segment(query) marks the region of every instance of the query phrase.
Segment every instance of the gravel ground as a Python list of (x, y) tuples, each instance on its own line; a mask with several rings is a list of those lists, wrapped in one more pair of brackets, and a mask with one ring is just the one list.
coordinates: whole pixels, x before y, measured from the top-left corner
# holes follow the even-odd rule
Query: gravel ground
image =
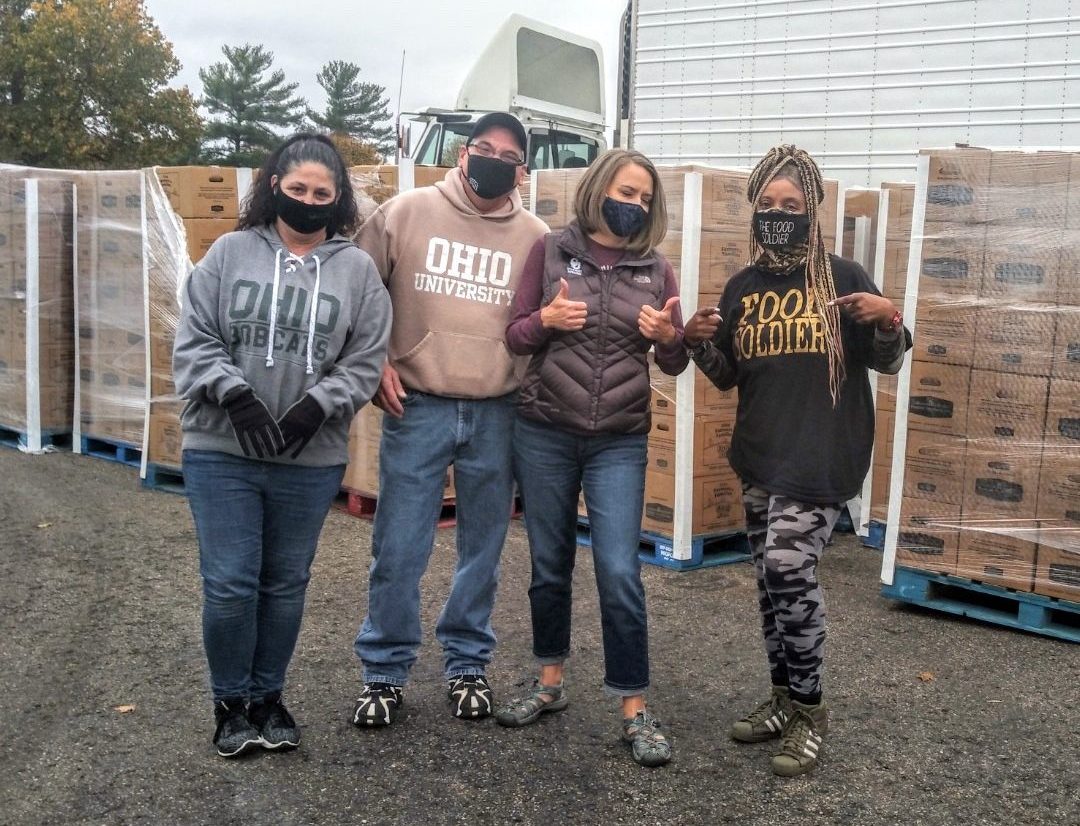
[[(0, 821), (9, 824), (241, 824), (714, 824), (1079, 824), (1080, 796), (1080, 648), (1071, 644), (892, 604), (877, 593), (880, 554), (838, 534), (822, 565), (830, 619), (827, 689), (833, 716), (821, 767), (808, 777), (784, 781), (769, 772), (770, 745), (738, 745), (726, 737), (727, 727), (762, 696), (768, 679), (757, 629), (751, 572), (745, 563), (681, 574), (646, 565), (654, 684), (649, 703), (673, 736), (676, 758), (661, 770), (639, 769), (618, 737), (618, 706), (602, 695), (599, 620), (589, 552), (579, 555), (570, 709), (523, 730), (502, 730), (490, 720), (468, 724), (450, 718), (431, 628), (445, 594), (454, 559), (453, 530), (441, 530), (422, 593), (426, 639), (407, 694), (406, 714), (389, 730), (357, 730), (347, 722), (360, 680), (350, 645), (365, 607), (371, 524), (334, 511), (328, 519), (316, 561), (302, 636), (290, 674), (287, 701), (304, 729), (301, 750), (226, 762), (209, 746), (212, 724), (200, 638), (196, 542), (184, 498), (140, 489), (128, 467), (63, 453), (36, 458), (0, 449), (0, 656), (0, 711), (7, 733), (0, 746)], [(530, 684), (532, 672), (527, 604), (528, 552), (523, 527), (515, 521), (508, 537), (495, 623), (501, 650), (489, 674), (498, 696), (505, 698)]]

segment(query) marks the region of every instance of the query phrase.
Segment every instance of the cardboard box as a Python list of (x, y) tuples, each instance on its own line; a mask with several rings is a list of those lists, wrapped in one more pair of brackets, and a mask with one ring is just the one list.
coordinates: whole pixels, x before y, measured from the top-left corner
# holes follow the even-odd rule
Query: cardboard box
[(893, 454), (895, 419), (896, 415), (894, 410), (879, 409), (875, 412), (874, 464), (880, 464), (891, 465)]
[(1038, 549), (1033, 591), (1044, 595), (1074, 602), (1080, 602), (1080, 550), (1066, 550), (1047, 546), (1040, 544)]
[(960, 505), (914, 497), (904, 496), (901, 502), (900, 517), (897, 538), (896, 565), (950, 575), (956, 572), (960, 535)]
[(889, 205), (886, 220), (886, 238), (906, 243), (910, 240), (912, 228), (915, 194), (916, 185), (905, 183), (887, 183), (881, 183), (881, 189), (889, 191)]
[(882, 410), (895, 411), (898, 386), (898, 374), (876, 374), (877, 383), (876, 388), (876, 406), (878, 410)]
[(198, 263), (205, 255), (213, 243), (221, 236), (236, 229), (236, 220), (232, 219), (208, 218), (183, 218), (183, 224), (186, 236), (188, 255), (193, 263)]
[(884, 296), (893, 299), (894, 303), (901, 304), (907, 290), (907, 278), (910, 250), (910, 242), (906, 240), (887, 239), (885, 244), (881, 291)]
[(1043, 453), (1040, 473), (1038, 499), (1036, 516), (1039, 523), (1039, 544), (1080, 553), (1080, 451), (1047, 449)]
[(1012, 451), (1021, 446), (1029, 450), (1041, 443), (1044, 431), (1049, 384), (1048, 379), (976, 369), (972, 371), (969, 396), (967, 432), (971, 439), (990, 439), (1009, 444)]
[(918, 300), (911, 358), (925, 362), (970, 366), (974, 358), (974, 341), (979, 300), (974, 296), (955, 296), (947, 298), (920, 295)]
[[(735, 411), (737, 407), (737, 389), (721, 391), (699, 370), (691, 363), (686, 370), (694, 370), (694, 408), (695, 416), (709, 415)], [(650, 367), (651, 401), (650, 408), (652, 412), (664, 415), (674, 415), (677, 403), (677, 387), (676, 378), (663, 373), (655, 366), (651, 352), (649, 358)]]
[(876, 244), (878, 216), (881, 191), (876, 189), (860, 189), (850, 188), (844, 191), (844, 223), (841, 255), (846, 258), (853, 259), (855, 254), (855, 231), (860, 218), (868, 219), (870, 236), (869, 261), (873, 263)]
[(903, 485), (903, 497), (961, 506), (963, 500), (967, 441), (963, 438), (922, 432), (908, 429), (906, 446)]
[(1060, 230), (993, 228), (988, 232), (980, 283), (979, 295), (1014, 302), (1020, 301), (1053, 303), (1057, 301), (1059, 273), (1062, 253), (1062, 235)]
[(924, 228), (919, 269), (919, 297), (946, 298), (957, 296), (968, 296), (977, 294), (981, 283), (986, 237), (986, 227), (957, 224), (927, 224)]
[(1060, 227), (1065, 225), (1070, 154), (1058, 152), (1022, 152), (996, 151), (991, 154), (989, 187), (987, 191), (987, 221), (1007, 226)]
[(985, 440), (969, 440), (965, 458), (964, 478), (963, 515), (965, 522), (986, 520), (999, 532), (1012, 534), (1018, 531), (1030, 531), (1034, 526), (1038, 492), (1041, 451), (1028, 444), (1014, 444), (989, 439)]
[(1059, 306), (1057, 310), (1051, 371), (1051, 375), (1056, 378), (1080, 381), (1080, 306)]
[[(84, 203), (81, 194), (85, 188), (92, 214), (85, 216), (95, 221), (140, 221), (142, 212), (142, 173), (138, 171), (110, 171), (83, 174), (76, 182), (80, 192), (80, 201)], [(80, 207), (81, 216), (84, 210)]]
[(1070, 159), (1069, 184), (1067, 190), (1066, 219), (1066, 229), (1071, 230), (1080, 230), (1080, 153), (1071, 153)]
[(151, 404), (148, 446), (148, 461), (155, 464), (178, 467), (182, 464), (182, 432), (180, 419), (184, 405), (182, 402), (155, 402)]
[(970, 383), (970, 367), (945, 364), (936, 364), (915, 360), (911, 365), (908, 428), (913, 430), (963, 436), (966, 432), (967, 410)]
[[(1057, 302), (1064, 307), (1080, 307), (1080, 253), (1080, 226), (1076, 229), (1068, 230), (1062, 234), (1059, 267)], [(1080, 224), (1080, 181), (1077, 181), (1076, 221)]]
[(980, 223), (986, 221), (987, 189), (989, 185), (991, 153), (986, 149), (962, 148), (939, 150), (921, 150), (920, 154), (929, 156), (928, 184), (925, 221), (929, 222)]
[[(731, 469), (725, 472), (694, 478), (692, 488), (691, 531), (694, 536), (722, 533), (746, 529), (742, 505), (741, 482)], [(668, 537), (672, 536), (676, 504), (675, 499), (675, 476), (664, 473), (647, 472), (646, 476), (645, 499), (642, 521), (642, 530)], [(687, 504), (679, 503), (677, 507), (686, 508)]]
[(964, 516), (965, 528), (961, 531), (958, 554), (956, 575), (984, 583), (1027, 592), (1032, 590), (1037, 544), (1033, 542), (1012, 536), (995, 534), (988, 531), (967, 528), (968, 519)]
[(1044, 441), (1044, 449), (1057, 450), (1080, 450), (1080, 382), (1074, 382), (1063, 379), (1051, 378), (1050, 385)]
[(177, 167), (156, 167), (157, 175), (174, 211), (183, 218), (223, 218), (236, 219), (239, 215), (239, 198), (236, 168), (216, 166), (181, 166)]
[(973, 363), (976, 368), (1024, 374), (1046, 376), (1051, 372), (1057, 311), (1052, 306), (1024, 303), (1013, 304), (1003, 303), (980, 307), (975, 333)]
[(552, 230), (566, 227), (574, 219), (574, 198), (577, 186), (585, 171), (580, 169), (568, 170), (541, 170), (536, 174), (537, 185), (533, 197), (535, 214), (547, 223)]
[(890, 490), (891, 465), (875, 462), (871, 467), (871, 490), (870, 509), (871, 519), (884, 523), (887, 521)]
[[(727, 459), (735, 418), (729, 415), (716, 417), (697, 417), (694, 422), (694, 443), (692, 472), (695, 477), (731, 470)], [(668, 474), (675, 474), (675, 415), (653, 414), (653, 428), (649, 435), (648, 450), (648, 470)]]

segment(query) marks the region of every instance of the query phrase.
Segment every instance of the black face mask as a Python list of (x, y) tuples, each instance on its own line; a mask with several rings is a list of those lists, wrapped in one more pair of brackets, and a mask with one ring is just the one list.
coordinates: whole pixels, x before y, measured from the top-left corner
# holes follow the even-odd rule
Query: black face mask
[(649, 215), (644, 208), (637, 204), (622, 202), (606, 196), (601, 207), (602, 216), (613, 234), (619, 237), (630, 237), (640, 231), (645, 225)]
[(797, 246), (808, 239), (810, 225), (808, 215), (788, 213), (777, 209), (754, 212), (753, 221), (754, 235), (759, 244), (766, 249), (775, 250)]
[(279, 186), (275, 186), (273, 192), (275, 208), (278, 216), (287, 225), (299, 234), (310, 234), (326, 228), (329, 224), (336, 209), (336, 201), (325, 204), (309, 204), (293, 198), (282, 191)]
[(514, 189), (516, 182), (517, 167), (494, 158), (470, 154), (468, 158), (466, 176), (469, 184), (478, 197), (489, 200), (504, 196)]

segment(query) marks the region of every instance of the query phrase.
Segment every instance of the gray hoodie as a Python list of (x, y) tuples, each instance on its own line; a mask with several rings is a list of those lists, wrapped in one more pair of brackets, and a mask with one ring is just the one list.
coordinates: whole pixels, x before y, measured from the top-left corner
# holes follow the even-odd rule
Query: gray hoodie
[[(286, 454), (268, 461), (313, 466), (341, 465), (348, 461), (348, 430), (354, 414), (375, 395), (381, 376), (392, 319), (390, 299), (371, 258), (343, 236), (333, 236), (301, 260), (285, 248), (274, 226), (229, 233), (216, 241), (186, 282), (173, 354), (174, 378), (178, 394), (188, 401), (182, 416), (183, 449), (213, 450), (243, 456), (221, 401), (229, 391), (248, 384), (277, 419), (308, 391), (329, 417), (295, 461)], [(312, 308), (311, 295), (318, 294), (317, 308)]]

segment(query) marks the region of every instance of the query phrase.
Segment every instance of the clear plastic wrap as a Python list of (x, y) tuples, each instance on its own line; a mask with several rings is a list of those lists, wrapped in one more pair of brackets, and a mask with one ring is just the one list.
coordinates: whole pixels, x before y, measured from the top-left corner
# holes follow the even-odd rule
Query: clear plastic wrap
[(925, 181), (919, 192), (912, 242), (918, 256), (912, 258), (906, 314), (914, 323), (915, 350), (897, 416), (896, 442), (905, 448), (894, 455), (893, 480), (902, 480), (895, 548), (895, 564), (1072, 601), (1080, 601), (1080, 275), (1080, 155), (1056, 152), (999, 152), (965, 147), (924, 153)]
[(74, 357), (72, 277), (73, 211), (73, 176), (61, 172), (0, 165), (0, 440), (34, 453), (64, 440), (71, 433)]

